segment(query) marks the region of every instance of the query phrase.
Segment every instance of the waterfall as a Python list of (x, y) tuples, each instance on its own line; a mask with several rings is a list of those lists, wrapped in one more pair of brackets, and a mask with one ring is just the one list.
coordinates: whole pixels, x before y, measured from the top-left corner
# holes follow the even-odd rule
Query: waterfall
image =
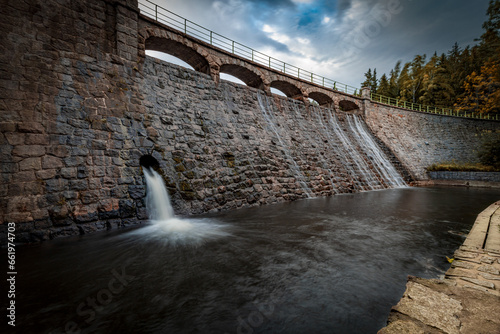
[(227, 231), (228, 225), (222, 225), (217, 221), (208, 218), (186, 219), (182, 219), (175, 216), (163, 179), (155, 170), (145, 167), (143, 167), (147, 187), (146, 196), (146, 204), (152, 224), (146, 228), (134, 231), (135, 234), (143, 236), (148, 240), (160, 240), (164, 246), (199, 246), (208, 241), (230, 236)]
[(407, 185), (403, 179), (399, 174), (380, 148), (375, 142), (362, 123), (357, 115), (347, 115), (347, 120), (352, 132), (362, 148), (368, 156), (372, 158), (372, 161), (375, 167), (387, 185), (391, 187), (406, 187)]
[(328, 139), (329, 146), (339, 155), (341, 163), (350, 177), (353, 184), (358, 190), (372, 190), (390, 188), (406, 187), (407, 185), (401, 176), (396, 170), (379, 146), (376, 143), (359, 116), (345, 113), (346, 124), (341, 123), (333, 110), (329, 110), (325, 109), (328, 119), (327, 123), (324, 122), (320, 108), (314, 107), (317, 123), (323, 128), (324, 134)]
[(147, 187), (146, 200), (146, 205), (152, 222), (168, 232), (178, 232), (190, 230), (193, 226), (189, 221), (176, 218), (162, 177), (154, 170), (149, 168), (143, 168)]
[(268, 101), (266, 96), (264, 96), (265, 101), (265, 105), (260, 93), (257, 95), (260, 108), (267, 123), (269, 128), (273, 132), (277, 139), (282, 149), (288, 163), (290, 169), (304, 191), (308, 198), (314, 197), (310, 188), (308, 187), (304, 177), (300, 170), (299, 166), (292, 156), (287, 144), (285, 144), (275, 124), (274, 116), (270, 110), (271, 108)]
[(351, 139), (346, 135), (341, 127), (337, 118), (333, 112), (330, 112), (329, 122), (334, 133), (338, 138), (342, 144), (344, 151), (344, 158), (353, 161), (354, 165), (357, 167), (357, 171), (356, 175), (365, 181), (366, 186), (363, 187), (363, 190), (369, 190), (382, 189), (383, 187), (378, 180), (376, 175), (370, 168), (363, 157), (357, 149)]

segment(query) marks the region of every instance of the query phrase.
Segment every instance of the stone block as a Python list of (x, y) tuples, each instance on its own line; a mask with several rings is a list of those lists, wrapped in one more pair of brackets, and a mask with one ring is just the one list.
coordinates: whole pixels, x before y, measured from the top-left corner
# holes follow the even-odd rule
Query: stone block
[(36, 145), (19, 145), (14, 147), (15, 148), (11, 151), (13, 156), (24, 157), (39, 157), (44, 155), (45, 153), (45, 148), (44, 146)]
[(41, 158), (39, 157), (35, 157), (33, 158), (28, 158), (24, 159), (19, 162), (19, 168), (21, 171), (32, 170), (40, 170), (41, 168)]
[(44, 131), (44, 127), (41, 123), (35, 122), (22, 122), (18, 124), (18, 131), (24, 133), (43, 133)]

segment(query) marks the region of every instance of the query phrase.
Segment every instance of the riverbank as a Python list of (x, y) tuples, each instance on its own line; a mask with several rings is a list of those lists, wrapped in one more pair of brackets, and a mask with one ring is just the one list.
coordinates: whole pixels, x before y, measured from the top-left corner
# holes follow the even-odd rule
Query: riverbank
[(496, 315), (500, 314), (500, 200), (491, 205), (479, 214), (469, 234), (461, 247), (455, 252), (453, 261), (450, 268), (443, 279), (424, 279), (410, 276), (403, 296), (397, 305), (393, 307), (389, 316), (387, 327), (381, 329), (377, 334), (409, 333), (500, 333), (500, 318)]

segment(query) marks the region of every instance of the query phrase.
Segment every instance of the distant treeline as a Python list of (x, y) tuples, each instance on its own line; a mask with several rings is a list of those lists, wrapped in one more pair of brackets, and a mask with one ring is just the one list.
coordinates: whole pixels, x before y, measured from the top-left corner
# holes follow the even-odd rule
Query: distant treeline
[(463, 49), (456, 43), (446, 54), (437, 55), (436, 52), (429, 60), (425, 55), (417, 55), (413, 60), (402, 65), (399, 60), (387, 76), (385, 72), (378, 80), (375, 68), (372, 72), (371, 68), (364, 74), (366, 79), (362, 84), (362, 87), (368, 87), (375, 93), (404, 101), (440, 107), (451, 107), (458, 111), (463, 111), (481, 113), (500, 113), (500, 0), (490, 0), (487, 12), (488, 18), (483, 24), (484, 33), (476, 40), (477, 44), (473, 46), (468, 46)]

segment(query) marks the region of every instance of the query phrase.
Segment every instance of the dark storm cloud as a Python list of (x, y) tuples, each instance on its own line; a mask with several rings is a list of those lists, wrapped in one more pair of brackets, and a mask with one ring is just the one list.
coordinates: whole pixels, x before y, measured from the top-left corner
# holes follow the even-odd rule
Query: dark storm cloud
[(485, 14), (488, 4), (487, 0), (472, 1), (468, 0), (339, 0), (335, 1), (325, 0), (152, 0), (174, 12), (216, 32), (269, 55), (327, 77), (356, 86), (363, 80), (363, 74), (369, 68), (377, 68), (378, 73), (388, 72), (398, 60), (409, 61), (417, 54), (426, 54), (430, 56), (435, 52), (440, 53), (447, 52), (456, 41), (463, 47), (474, 42), (482, 33), (481, 25), (486, 18)]

